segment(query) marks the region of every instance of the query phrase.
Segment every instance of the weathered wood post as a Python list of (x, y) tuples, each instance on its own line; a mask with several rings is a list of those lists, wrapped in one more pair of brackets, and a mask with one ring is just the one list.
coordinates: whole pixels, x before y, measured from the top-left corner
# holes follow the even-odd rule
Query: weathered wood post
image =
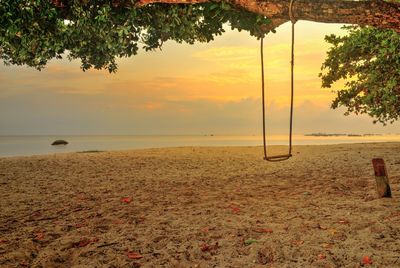
[(391, 194), (391, 190), (388, 176), (384, 161), (382, 158), (375, 158), (371, 160), (373, 165), (374, 170), (377, 188), (378, 197), (382, 198), (383, 197), (392, 197)]

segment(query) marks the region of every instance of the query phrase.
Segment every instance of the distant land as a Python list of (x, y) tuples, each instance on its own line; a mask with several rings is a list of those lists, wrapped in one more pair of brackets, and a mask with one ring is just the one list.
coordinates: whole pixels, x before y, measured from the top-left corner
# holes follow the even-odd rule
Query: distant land
[(304, 136), (308, 136), (325, 137), (333, 137), (331, 136), (338, 137), (342, 137), (344, 136), (351, 137), (376, 136), (382, 136), (382, 134), (369, 134), (371, 133), (365, 134), (352, 134), (334, 133), (311, 133), (309, 134), (304, 134)]

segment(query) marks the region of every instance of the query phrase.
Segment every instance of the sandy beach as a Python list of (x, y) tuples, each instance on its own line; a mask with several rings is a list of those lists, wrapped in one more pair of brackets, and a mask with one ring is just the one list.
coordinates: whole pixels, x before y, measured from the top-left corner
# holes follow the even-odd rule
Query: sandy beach
[[(0, 158), (0, 267), (361, 267), (400, 267), (400, 143), (376, 143), (370, 144), (307, 146), (294, 146), (294, 157), (287, 162), (271, 163), (262, 161), (262, 147), (236, 147), (151, 149), (113, 152), (73, 153), (42, 156)], [(392, 188), (393, 198), (377, 199), (371, 159), (375, 157), (385, 158)], [(283, 148), (278, 146), (272, 149), (277, 152)]]

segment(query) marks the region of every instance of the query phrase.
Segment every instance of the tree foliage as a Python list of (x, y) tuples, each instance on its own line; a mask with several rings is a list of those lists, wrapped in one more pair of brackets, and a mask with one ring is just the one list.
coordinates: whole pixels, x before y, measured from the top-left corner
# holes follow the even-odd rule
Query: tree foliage
[(116, 57), (127, 57), (137, 54), (140, 46), (147, 50), (161, 48), (163, 43), (170, 40), (192, 44), (196, 41), (201, 42), (208, 42), (224, 32), (223, 26), (228, 23), (234, 29), (249, 31), (252, 36), (260, 37), (265, 34), (263, 30), (270, 21), (266, 17), (233, 8), (228, 4), (224, 2), (189, 5), (152, 4), (136, 8), (128, 8), (116, 5), (111, 1), (102, 0), (92, 1), (70, 0), (18, 0), (12, 1), (0, 0), (0, 55), (6, 64), (27, 65), (41, 70), (51, 58), (61, 58), (66, 51), (69, 59), (80, 59), (82, 63), (81, 67), (84, 71), (90, 68), (107, 69), (111, 72), (115, 72), (117, 68)]
[(339, 36), (331, 35), (326, 37), (326, 41), (332, 45), (323, 64), (322, 68), (324, 72), (321, 74), (323, 87), (329, 88), (334, 83), (340, 80), (344, 80), (344, 87), (337, 91), (337, 95), (332, 104), (332, 108), (336, 108), (340, 106), (345, 106), (347, 110), (346, 114), (352, 113), (359, 114), (367, 114), (374, 118), (376, 122), (392, 122), (399, 119), (400, 115), (400, 35), (392, 30), (383, 30), (370, 27), (361, 28), (352, 26), (353, 27), (345, 27), (349, 34), (345, 36)]

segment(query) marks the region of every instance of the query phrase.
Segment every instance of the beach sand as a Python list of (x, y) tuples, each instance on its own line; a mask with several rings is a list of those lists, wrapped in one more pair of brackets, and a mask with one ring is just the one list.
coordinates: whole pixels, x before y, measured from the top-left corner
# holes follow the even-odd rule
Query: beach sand
[[(262, 147), (173, 148), (91, 153), (74, 153), (43, 156), (0, 158), (0, 267), (307, 267), (359, 267), (366, 264), (372, 267), (400, 267), (400, 143), (376, 143), (370, 144), (307, 146), (294, 146), (294, 157), (287, 162), (271, 163), (262, 160)], [(394, 198), (377, 199), (371, 161), (375, 157), (385, 158)], [(275, 152), (284, 147), (272, 147)]]

